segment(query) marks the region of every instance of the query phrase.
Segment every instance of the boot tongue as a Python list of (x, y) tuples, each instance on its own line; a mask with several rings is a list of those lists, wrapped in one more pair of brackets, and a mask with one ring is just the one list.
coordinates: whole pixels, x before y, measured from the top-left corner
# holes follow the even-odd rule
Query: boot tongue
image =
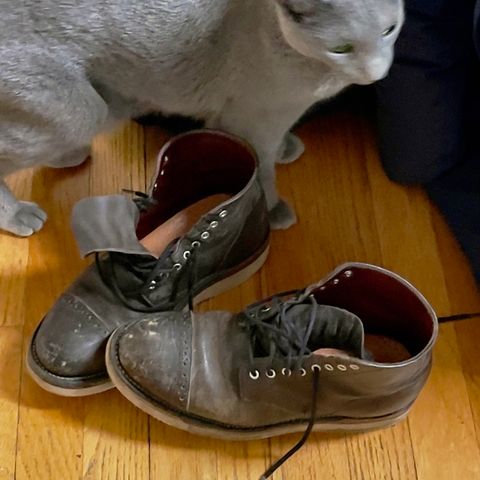
[(138, 241), (136, 230), (139, 217), (139, 211), (135, 203), (128, 197), (121, 195), (112, 195), (86, 198), (78, 202), (74, 207), (72, 215), (72, 228), (82, 256), (86, 256), (93, 253), (108, 251), (141, 255), (152, 255)]
[[(355, 315), (345, 310), (335, 307), (322, 305), (318, 305), (316, 310), (315, 319), (307, 344), (309, 350), (318, 354), (331, 355), (346, 355), (361, 358), (367, 357), (364, 347), (364, 329), (361, 320)], [(315, 307), (310, 304), (298, 304), (290, 307), (286, 312), (287, 322), (292, 325), (293, 330), (297, 333), (297, 342), (301, 341), (305, 335)], [(270, 346), (270, 335), (263, 335), (260, 341), (263, 351), (268, 354)], [(288, 352), (289, 344), (287, 340), (279, 337), (277, 343), (279, 348), (283, 353)]]

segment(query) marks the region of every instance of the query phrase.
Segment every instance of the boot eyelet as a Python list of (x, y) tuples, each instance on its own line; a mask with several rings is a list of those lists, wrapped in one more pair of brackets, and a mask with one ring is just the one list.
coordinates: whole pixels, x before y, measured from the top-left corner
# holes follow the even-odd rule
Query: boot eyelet
[(300, 368), (300, 370), (299, 371), (301, 376), (304, 377), (307, 373), (307, 372), (304, 368)]
[(342, 364), (338, 364), (337, 367), (338, 370), (343, 371), (347, 371), (347, 367), (346, 366)]
[(340, 281), (338, 278), (336, 278), (333, 280), (333, 284), (335, 285), (338, 285)]
[(291, 370), (286, 368), (282, 368), (281, 372), (282, 374), (283, 375), (289, 377), (291, 376), (292, 372)]
[(193, 241), (191, 245), (192, 248), (197, 248), (201, 246), (201, 243), (198, 241)]
[(352, 270), (348, 270), (344, 272), (344, 276), (348, 278), (352, 277), (353, 275), (353, 274)]
[(275, 378), (276, 376), (276, 371), (272, 369), (270, 369), (266, 371), (266, 376), (271, 379)]
[(182, 269), (182, 265), (179, 263), (177, 263), (173, 265), (173, 268), (178, 271)]
[(330, 364), (325, 364), (324, 367), (327, 371), (333, 371), (334, 369), (334, 367)]
[(262, 313), (266, 313), (270, 311), (271, 310), (271, 306), (265, 305), (267, 306), (263, 306), (260, 310)]
[(349, 365), (350, 369), (357, 371), (361, 369), (360, 368), (358, 365), (354, 364), (351, 364)]
[(212, 221), (210, 224), (210, 228), (214, 229), (218, 227), (219, 223), (218, 221)]
[(210, 233), (205, 231), (205, 233), (204, 231), (201, 235), (201, 237), (203, 240), (207, 240), (210, 236)]
[(228, 214), (227, 210), (223, 210), (219, 213), (219, 217), (221, 218), (225, 218)]
[(260, 374), (260, 372), (258, 370), (254, 370), (249, 372), (249, 375), (251, 379), (256, 380), (259, 378)]
[(191, 252), (188, 250), (187, 250), (183, 253), (183, 257), (186, 261), (191, 255)]
[(312, 366), (311, 364), (311, 370), (313, 373), (316, 369), (319, 373), (321, 370), (321, 366), (317, 364), (313, 364)]

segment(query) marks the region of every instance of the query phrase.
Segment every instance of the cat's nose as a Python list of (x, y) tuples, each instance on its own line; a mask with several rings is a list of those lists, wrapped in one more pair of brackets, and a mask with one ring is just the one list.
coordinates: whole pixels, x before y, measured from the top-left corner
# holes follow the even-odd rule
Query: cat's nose
[(367, 65), (365, 69), (365, 80), (371, 83), (386, 77), (388, 72), (389, 66), (385, 61), (381, 60), (374, 60)]
[(366, 66), (365, 71), (365, 76), (367, 80), (371, 83), (382, 79), (386, 77), (388, 73), (390, 65), (390, 62), (386, 61), (382, 58), (378, 58), (370, 61)]

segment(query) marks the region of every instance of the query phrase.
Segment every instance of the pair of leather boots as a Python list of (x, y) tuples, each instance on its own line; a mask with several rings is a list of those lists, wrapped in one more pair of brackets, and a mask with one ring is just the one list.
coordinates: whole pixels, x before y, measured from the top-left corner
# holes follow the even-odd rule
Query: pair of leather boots
[(387, 427), (405, 418), (429, 375), (438, 327), (436, 315), (424, 297), (404, 279), (380, 267), (353, 262), (341, 266), (316, 284), (263, 300), (239, 313), (223, 312), (195, 313), (193, 305), (241, 283), (258, 270), (267, 259), (269, 244), (268, 212), (259, 179), (255, 152), (241, 140), (223, 133), (203, 130), (187, 133), (171, 140), (160, 152), (157, 171), (149, 195), (92, 197), (81, 201), (74, 208), (72, 224), (82, 255), (95, 255), (95, 260), (59, 299), (34, 332), (26, 359), (30, 374), (44, 389), (63, 396), (84, 396), (115, 387), (136, 406), (165, 423), (198, 434), (233, 440), (257, 439), (304, 430), (301, 442), (261, 477), (266, 478), (306, 440), (310, 431), (363, 430)]

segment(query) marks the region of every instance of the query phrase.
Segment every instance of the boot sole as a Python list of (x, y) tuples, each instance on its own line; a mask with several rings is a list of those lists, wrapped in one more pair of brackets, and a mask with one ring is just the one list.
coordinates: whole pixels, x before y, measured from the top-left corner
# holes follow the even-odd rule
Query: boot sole
[[(225, 440), (240, 441), (255, 440), (299, 432), (304, 432), (307, 427), (307, 422), (289, 423), (254, 429), (236, 429), (232, 427), (223, 427), (210, 423), (207, 418), (203, 423), (199, 418), (189, 417), (150, 398), (132, 383), (119, 371), (115, 345), (117, 335), (113, 334), (110, 338), (106, 350), (106, 360), (107, 370), (114, 385), (126, 399), (138, 408), (154, 418), (170, 426), (198, 435)], [(346, 419), (331, 421), (319, 422), (314, 425), (313, 431), (322, 432), (345, 432), (356, 433), (388, 428), (404, 420), (408, 415), (410, 407), (405, 410), (383, 417), (364, 419)]]
[[(106, 378), (103, 381), (100, 377), (98, 384), (86, 387), (63, 387), (57, 384), (62, 382), (81, 382), (85, 380), (80, 377), (77, 379), (70, 377), (64, 377), (53, 374), (45, 369), (36, 359), (32, 349), (33, 342), (35, 337), (35, 332), (30, 342), (26, 358), (26, 367), (29, 374), (34, 381), (43, 389), (49, 392), (60, 396), (69, 397), (79, 397), (88, 396), (105, 392), (114, 388), (114, 386), (110, 379)], [(211, 285), (199, 293), (194, 299), (194, 305), (219, 295), (243, 283), (256, 273), (263, 265), (268, 258), (269, 250), (269, 246), (267, 243), (266, 247), (258, 257), (244, 268), (218, 282)], [(50, 383), (46, 378), (51, 379)], [(41, 371), (41, 376), (37, 371)]]

